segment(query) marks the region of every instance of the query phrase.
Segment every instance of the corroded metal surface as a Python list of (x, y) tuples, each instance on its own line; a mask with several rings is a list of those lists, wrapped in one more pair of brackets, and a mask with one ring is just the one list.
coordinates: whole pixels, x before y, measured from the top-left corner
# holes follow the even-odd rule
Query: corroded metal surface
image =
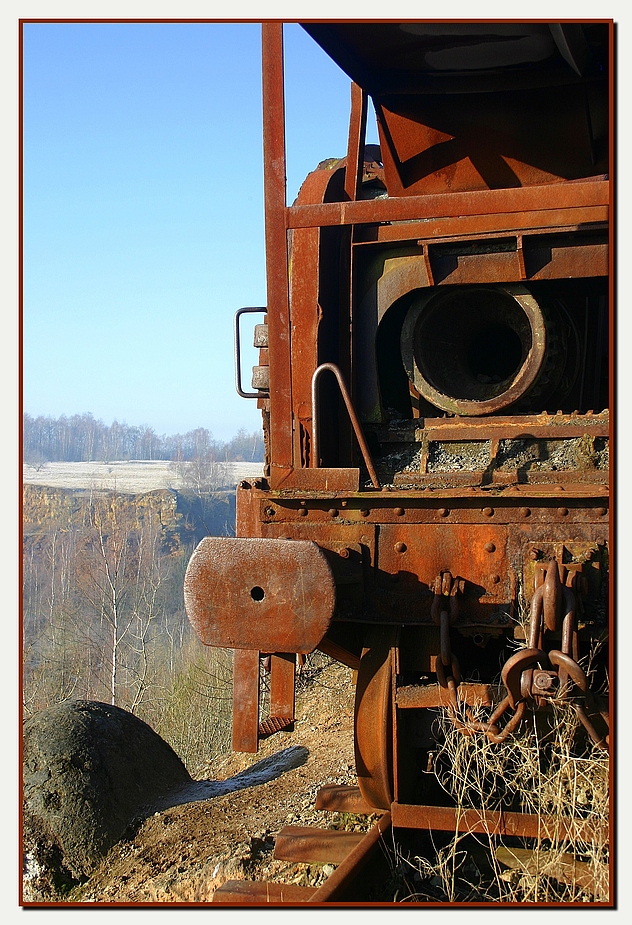
[(350, 832), (339, 830), (329, 830), (316, 827), (290, 825), (283, 828), (277, 836), (274, 852), (274, 858), (282, 860), (288, 860), (304, 863), (321, 863), (340, 864), (351, 851), (360, 844), (364, 837), (363, 833)]
[(367, 635), (367, 644), (362, 653), (356, 687), (355, 716), (355, 743), (356, 769), (360, 791), (367, 804), (387, 810), (393, 797), (393, 710), (392, 704), (393, 692), (393, 649), (396, 639), (396, 631), (389, 628), (375, 628)]
[[(591, 833), (579, 820), (542, 819), (519, 813), (488, 814), (425, 804), (424, 789), (436, 748), (429, 710), (442, 709), (460, 732), (493, 748), (509, 738), (533, 710), (551, 716), (551, 699), (564, 699), (577, 715), (580, 740), (608, 748), (608, 707), (591, 689), (581, 661), (609, 632), (609, 362), (612, 286), (608, 278), (612, 236), (608, 221), (612, 188), (608, 125), (613, 29), (606, 23), (532, 23), (459, 25), (456, 37), (448, 24), (312, 24), (305, 27), (354, 79), (347, 156), (323, 160), (304, 182), (294, 205), (286, 206), (282, 24), (263, 25), (267, 317), (257, 336), (260, 358), (256, 373), (266, 440), (264, 478), (239, 486), (237, 532), (248, 539), (205, 541), (195, 553), (186, 579), (187, 609), (203, 642), (236, 648), (234, 743), (254, 751), (260, 737), (292, 725), (295, 653), (318, 648), (358, 672), (355, 723), (358, 793), (331, 796), (341, 806), (378, 806), (401, 827), (555, 838)], [(270, 716), (259, 717), (259, 660), (265, 654), (272, 665)], [(368, 96), (376, 111), (381, 145), (364, 145)], [(605, 685), (614, 665), (604, 646), (594, 662), (599, 684)], [(307, 901), (337, 897), (336, 874)]]
[(195, 550), (186, 572), (184, 590), (187, 615), (202, 642), (212, 646), (279, 652), (311, 652), (327, 631), (335, 606), (335, 588), (328, 561), (317, 545), (309, 541), (288, 541), (279, 539), (206, 537)]
[(392, 823), (395, 827), (466, 833), (476, 833), (492, 835), (521, 836), (531, 838), (546, 838), (555, 841), (571, 838), (579, 839), (586, 844), (605, 844), (608, 839), (608, 829), (582, 820), (559, 816), (546, 816), (516, 812), (468, 809), (440, 806), (393, 803), (391, 810)]

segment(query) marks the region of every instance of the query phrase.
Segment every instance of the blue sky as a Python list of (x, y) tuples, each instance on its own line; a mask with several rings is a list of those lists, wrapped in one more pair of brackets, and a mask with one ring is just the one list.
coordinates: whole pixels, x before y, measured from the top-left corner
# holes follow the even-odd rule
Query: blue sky
[[(252, 23), (145, 23), (24, 23), (24, 409), (31, 414), (57, 415), (90, 412), (107, 423), (113, 420), (152, 425), (158, 433), (183, 432), (204, 425), (219, 439), (229, 439), (241, 426), (251, 430), (261, 426), (255, 402), (238, 398), (234, 389), (232, 315), (240, 306), (265, 304), (260, 25)], [(304, 177), (324, 158), (345, 154), (349, 107), (349, 80), (297, 24), (285, 25), (288, 201), (292, 202)], [(254, 352), (244, 351), (244, 382), (248, 388)], [(372, 127), (368, 141), (378, 140)]]

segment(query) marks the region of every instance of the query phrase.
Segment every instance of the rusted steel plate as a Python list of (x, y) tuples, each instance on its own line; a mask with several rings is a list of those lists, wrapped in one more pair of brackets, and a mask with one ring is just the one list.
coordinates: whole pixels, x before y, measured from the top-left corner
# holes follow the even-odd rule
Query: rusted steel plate
[(318, 889), (308, 901), (324, 903), (344, 899), (367, 864), (374, 855), (382, 839), (389, 833), (391, 826), (391, 812), (385, 812), (361, 841), (349, 854), (323, 885)]
[(296, 468), (288, 472), (278, 483), (276, 487), (284, 491), (297, 490), (338, 492), (339, 491), (357, 491), (359, 487), (359, 469), (355, 468), (306, 468), (302, 469)]
[[(359, 500), (354, 499), (338, 509), (339, 521), (330, 514), (331, 504), (304, 499), (304, 504), (275, 498), (272, 504), (265, 505), (261, 519), (264, 524), (300, 525), (302, 535), (306, 529), (314, 528), (313, 536), (320, 540), (332, 534), (337, 540), (341, 533), (332, 531), (344, 520), (350, 527), (365, 524), (366, 530), (374, 529), (373, 524), (525, 524), (560, 522), (607, 522), (608, 511), (604, 501), (608, 493), (607, 486), (590, 485), (591, 491), (584, 487), (581, 492), (548, 485), (520, 486), (531, 489), (530, 493), (515, 490), (517, 485), (502, 494), (482, 491), (476, 495), (463, 493), (459, 498), (456, 490), (428, 489), (428, 494), (404, 497), (404, 492), (393, 492), (388, 501), (376, 493)], [(564, 491), (564, 505), (560, 500), (560, 492)], [(545, 487), (550, 498), (542, 497)], [(397, 504), (398, 499), (402, 504), (401, 509)], [(399, 508), (404, 514), (395, 513)]]
[(495, 213), (487, 215), (459, 216), (389, 224), (357, 226), (354, 230), (354, 244), (412, 240), (421, 243), (436, 243), (439, 238), (443, 242), (472, 236), (481, 237), (494, 237), (522, 232), (536, 235), (541, 232), (549, 233), (551, 228), (564, 233), (588, 230), (594, 228), (602, 231), (608, 220), (608, 205), (543, 211), (529, 210), (522, 213)]
[(420, 601), (418, 592), (431, 587), (435, 577), (446, 569), (466, 580), (466, 594), (459, 597), (469, 618), (474, 617), (478, 599), (484, 600), (485, 605), (504, 603), (512, 599), (511, 570), (507, 555), (507, 531), (504, 526), (488, 524), (449, 524), (445, 516), (443, 524), (418, 525), (412, 528), (405, 524), (383, 526), (380, 532), (379, 553), (380, 570), (398, 576), (396, 595), (401, 599), (393, 603), (397, 606), (402, 606), (401, 598), (410, 598), (411, 615), (421, 608), (427, 609), (429, 601)]
[(279, 833), (276, 839), (274, 854), (275, 859), (306, 863), (323, 863), (340, 864), (347, 856), (365, 838), (365, 833), (361, 833), (322, 829), (315, 827), (285, 826)]
[(316, 891), (315, 888), (302, 887), (291, 884), (259, 882), (260, 881), (229, 880), (216, 890), (212, 898), (212, 902), (219, 903), (246, 903), (250, 904), (269, 903), (299, 903), (308, 901)]
[(270, 713), (272, 717), (293, 718), (295, 705), (295, 673), (296, 655), (276, 653), (271, 655), (270, 674)]
[[(396, 701), (398, 708), (405, 709), (441, 707), (447, 707), (451, 704), (447, 689), (442, 687), (438, 684), (429, 684), (427, 685), (413, 685), (402, 687), (397, 690)], [(458, 687), (458, 695), (460, 701), (470, 706), (491, 706), (493, 701), (492, 696), (492, 689), (490, 685), (470, 682), (461, 682)]]
[(393, 827), (446, 831), (453, 831), (488, 834), (559, 840), (571, 837), (589, 843), (605, 843), (608, 839), (608, 828), (579, 819), (567, 819), (563, 817), (542, 816), (512, 812), (484, 811), (446, 807), (394, 803), (390, 807)]
[(184, 596), (187, 615), (201, 641), (207, 645), (239, 649), (256, 649), (260, 651), (306, 653), (312, 651), (326, 633), (335, 608), (335, 588), (331, 570), (323, 551), (312, 541), (248, 538), (205, 537), (191, 556), (184, 581)]
[(258, 750), (259, 698), (259, 650), (236, 650), (234, 654), (233, 669), (233, 711), (232, 734), (232, 750), (241, 752), (254, 753)]
[(601, 414), (569, 415), (558, 416), (546, 414), (517, 416), (507, 415), (493, 417), (471, 417), (464, 421), (457, 419), (450, 421), (443, 418), (428, 418), (394, 426), (376, 427), (375, 432), (380, 443), (419, 442), (426, 436), (430, 441), (453, 441), (457, 442), (487, 439), (513, 439), (525, 437), (537, 437), (551, 439), (580, 437), (588, 434), (593, 437), (608, 437), (610, 432), (610, 415), (606, 412)]
[(357, 814), (383, 813), (383, 810), (372, 807), (365, 801), (359, 788), (346, 785), (327, 785), (318, 790), (314, 809)]
[(345, 224), (414, 220), (473, 215), (566, 209), (578, 211), (586, 207), (607, 205), (609, 201), (609, 180), (583, 180), (572, 183), (555, 183), (505, 189), (477, 190), (454, 192), (449, 195), (435, 194), (405, 197), (390, 197), (386, 199), (349, 202), (340, 202), (295, 206), (287, 209), (288, 227), (293, 228)]

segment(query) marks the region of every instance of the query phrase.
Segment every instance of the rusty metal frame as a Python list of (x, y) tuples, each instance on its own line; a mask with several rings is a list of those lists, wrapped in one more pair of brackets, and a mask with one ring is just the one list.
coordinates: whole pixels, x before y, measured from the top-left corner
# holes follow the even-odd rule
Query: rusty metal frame
[(293, 229), (322, 228), (329, 226), (370, 225), (387, 232), (391, 222), (411, 223), (407, 235), (428, 237), (428, 222), (440, 226), (439, 237), (490, 234), (489, 218), (504, 217), (503, 233), (515, 232), (519, 238), (524, 230), (543, 231), (553, 228), (604, 227), (608, 219), (612, 179), (605, 177), (504, 189), (494, 189), (397, 197), (380, 200), (358, 200), (357, 195), (361, 181), (367, 101), (366, 92), (352, 83), (352, 102), (344, 189), (349, 201), (306, 203), (286, 206), (286, 165), (283, 54), (283, 23), (265, 22), (262, 26), (264, 169), (268, 306), (270, 311), (269, 334), (270, 378), (276, 384), (270, 396), (271, 463), (270, 488), (290, 488), (292, 472), (300, 466), (293, 443), (293, 417), (288, 242), (288, 232)]

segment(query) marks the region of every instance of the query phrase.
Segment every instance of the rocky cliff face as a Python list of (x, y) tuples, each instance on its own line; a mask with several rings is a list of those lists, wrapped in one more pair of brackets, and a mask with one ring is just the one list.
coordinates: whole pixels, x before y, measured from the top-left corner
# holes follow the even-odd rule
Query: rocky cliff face
[(235, 516), (235, 493), (231, 491), (219, 491), (201, 497), (189, 492), (169, 489), (160, 489), (139, 494), (57, 488), (38, 485), (24, 484), (23, 489), (23, 521), (25, 537), (34, 537), (57, 529), (66, 530), (88, 526), (95, 503), (105, 503), (113, 513), (137, 526), (150, 517), (157, 518), (162, 531), (165, 548), (174, 553), (207, 535), (226, 535), (234, 532)]

